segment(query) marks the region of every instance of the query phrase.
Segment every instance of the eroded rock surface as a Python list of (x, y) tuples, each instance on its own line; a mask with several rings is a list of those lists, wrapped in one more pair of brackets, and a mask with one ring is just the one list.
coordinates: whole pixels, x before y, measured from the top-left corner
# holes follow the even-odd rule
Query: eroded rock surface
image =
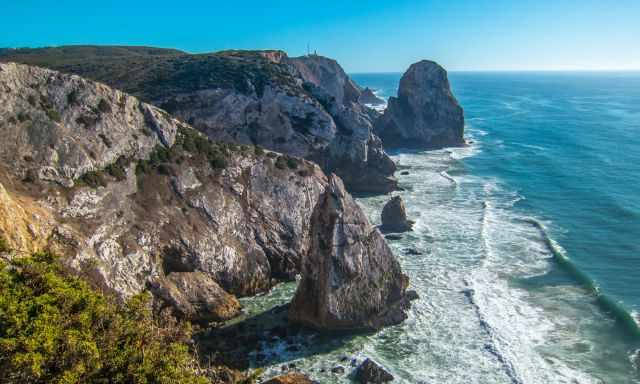
[(460, 146), (464, 145), (463, 133), (464, 127), (463, 109), (452, 94), (446, 71), (439, 65), (432, 61), (423, 60), (410, 66), (401, 79), (398, 93), (398, 97), (391, 97), (388, 102), (388, 106), (383, 115), (375, 124), (375, 131), (380, 137), (387, 148), (394, 147), (417, 148), (438, 148), (450, 146)]
[(359, 330), (376, 329), (403, 321), (406, 317), (405, 311), (409, 304), (405, 296), (408, 279), (402, 272), (398, 263), (378, 230), (371, 226), (363, 212), (357, 208), (357, 204), (347, 192), (339, 178), (332, 174), (312, 218), (312, 247), (302, 266), (302, 278), (289, 310), (289, 320), (314, 328), (326, 330)]

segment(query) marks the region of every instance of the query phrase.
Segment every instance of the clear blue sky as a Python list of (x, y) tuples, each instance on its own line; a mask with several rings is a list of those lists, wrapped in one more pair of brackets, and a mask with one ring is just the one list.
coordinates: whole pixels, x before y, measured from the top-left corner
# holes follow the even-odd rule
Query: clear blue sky
[(308, 43), (321, 54), (336, 58), (350, 72), (402, 71), (411, 63), (423, 58), (435, 59), (450, 70), (543, 69), (640, 69), (640, 0), (550, 0), (528, 1), (505, 0), (433, 1), (385, 0), (358, 1), (260, 0), (183, 0), (179, 1), (151, 0), (0, 0), (0, 47), (12, 47), (85, 44), (145, 45), (177, 48), (191, 52), (203, 52), (228, 49), (280, 48), (292, 55), (304, 54)]

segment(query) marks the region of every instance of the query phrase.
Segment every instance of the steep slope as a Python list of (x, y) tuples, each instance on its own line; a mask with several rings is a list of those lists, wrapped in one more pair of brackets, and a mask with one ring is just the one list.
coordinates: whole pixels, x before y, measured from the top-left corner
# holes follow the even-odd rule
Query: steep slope
[[(0, 233), (15, 249), (28, 250), (29, 237), (66, 255), (70, 266), (83, 273), (105, 289), (126, 297), (149, 287), (161, 304), (172, 306), (179, 315), (195, 319), (225, 319), (237, 313), (238, 305), (230, 294), (249, 295), (266, 290), (278, 279), (293, 279), (313, 245), (310, 220), (327, 185), (327, 178), (318, 166), (310, 162), (254, 147), (212, 142), (186, 124), (174, 119), (165, 112), (124, 93), (79, 77), (49, 70), (10, 63), (0, 65), (0, 134), (4, 139), (0, 144), (0, 211), (15, 212), (17, 221), (0, 220)], [(206, 287), (207, 297), (193, 288), (194, 284)]]
[(387, 192), (396, 188), (393, 163), (384, 152), (380, 141), (372, 132), (373, 113), (358, 103), (359, 89), (346, 75), (336, 62), (317, 56), (306, 58), (288, 59), (282, 51), (227, 51), (210, 54), (193, 55), (170, 52), (165, 54), (114, 56), (105, 46), (102, 56), (95, 53), (83, 61), (75, 51), (64, 61), (65, 53), (51, 52), (65, 47), (44, 49), (39, 57), (36, 50), (30, 50), (28, 55), (20, 50), (0, 52), (0, 61), (22, 61), (91, 78), (123, 90), (164, 109), (208, 135), (212, 139), (241, 144), (257, 144), (272, 150), (306, 158), (320, 164), (326, 172), (334, 172), (342, 177), (351, 191)]
[(375, 131), (383, 141), (385, 147), (434, 148), (464, 145), (463, 131), (464, 127), (464, 119), (463, 110), (452, 93), (448, 79), (447, 72), (439, 65), (432, 61), (423, 60), (410, 66), (401, 79), (397, 98), (392, 96), (388, 102), (388, 106), (381, 118), (376, 121)]

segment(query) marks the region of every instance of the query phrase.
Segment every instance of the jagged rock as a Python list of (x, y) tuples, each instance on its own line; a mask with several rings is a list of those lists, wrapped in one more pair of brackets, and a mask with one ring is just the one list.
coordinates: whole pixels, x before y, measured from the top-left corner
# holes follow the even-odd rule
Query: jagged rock
[(388, 106), (383, 116), (375, 122), (375, 131), (382, 140), (386, 147), (435, 148), (464, 145), (463, 133), (464, 125), (463, 111), (451, 91), (446, 71), (435, 62), (424, 60), (410, 66), (401, 79), (397, 98), (392, 96), (388, 102)]
[(263, 382), (263, 384), (313, 384), (317, 383), (309, 378), (307, 375), (300, 373), (291, 373), (275, 377)]
[(355, 379), (362, 384), (377, 384), (389, 382), (394, 380), (394, 377), (382, 367), (372, 360), (368, 358), (356, 369)]
[(70, 71), (115, 86), (167, 111), (181, 120), (189, 123), (212, 139), (241, 144), (258, 144), (268, 149), (316, 161), (327, 172), (334, 172), (344, 179), (349, 189), (353, 191), (384, 193), (394, 190), (398, 184), (393, 177), (395, 166), (383, 150), (381, 141), (373, 132), (372, 121), (377, 118), (376, 113), (358, 102), (361, 91), (334, 60), (315, 55), (289, 59), (283, 51), (228, 51), (212, 54), (192, 55), (172, 52), (165, 55), (146, 55), (143, 51), (131, 56), (110, 56), (109, 47), (93, 47), (94, 57), (85, 58), (72, 47), (64, 47), (53, 63), (48, 55), (59, 48), (50, 48), (46, 51), (30, 50), (28, 55), (22, 55), (20, 50), (0, 52), (0, 61), (20, 60), (64, 71)]
[(367, 104), (375, 106), (380, 105), (384, 105), (385, 101), (374, 94), (374, 93), (370, 88), (366, 87), (362, 92), (359, 98), (359, 102), (362, 104)]
[(380, 228), (382, 232), (403, 232), (412, 230), (414, 222), (407, 219), (406, 210), (402, 198), (399, 196), (394, 196), (384, 205), (381, 215), (382, 224)]
[(166, 276), (150, 283), (153, 294), (167, 305), (171, 306), (178, 317), (195, 322), (225, 321), (238, 315), (241, 308), (236, 298), (226, 292), (209, 276), (201, 272), (173, 272)]
[(332, 174), (312, 218), (312, 237), (313, 245), (308, 255), (303, 261), (301, 281), (289, 309), (289, 320), (321, 330), (359, 330), (376, 329), (403, 321), (406, 317), (405, 310), (409, 307), (405, 295), (408, 279), (401, 271), (399, 264), (378, 230), (371, 226), (363, 212), (357, 208), (357, 204), (345, 190), (341, 180)]

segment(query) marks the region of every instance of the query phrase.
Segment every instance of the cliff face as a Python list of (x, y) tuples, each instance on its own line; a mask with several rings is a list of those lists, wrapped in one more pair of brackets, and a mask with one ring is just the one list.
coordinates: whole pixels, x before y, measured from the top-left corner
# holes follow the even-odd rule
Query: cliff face
[[(310, 221), (328, 184), (327, 178), (318, 166), (310, 162), (253, 147), (212, 142), (191, 127), (174, 119), (165, 112), (102, 84), (44, 69), (14, 64), (0, 64), (0, 198), (0, 212), (9, 212), (13, 220), (0, 220), (0, 232), (14, 248), (27, 252), (38, 246), (46, 246), (66, 255), (68, 264), (106, 289), (124, 297), (150, 287), (160, 305), (169, 305), (181, 316), (196, 320), (224, 319), (237, 314), (238, 306), (232, 295), (249, 295), (266, 290), (278, 279), (290, 279), (302, 269), (303, 260), (310, 254), (315, 243)], [(363, 215), (354, 202), (348, 208), (350, 214)]]
[(464, 145), (463, 133), (464, 125), (463, 111), (451, 91), (446, 71), (435, 62), (424, 60), (410, 66), (401, 79), (397, 98), (391, 97), (383, 116), (375, 123), (375, 131), (381, 138), (386, 147), (433, 148)]
[(396, 182), (392, 175), (396, 167), (384, 152), (380, 141), (373, 133), (372, 122), (375, 114), (357, 102), (361, 92), (335, 61), (317, 56), (289, 59), (282, 51), (227, 51), (214, 54), (193, 55), (159, 51), (144, 55), (138, 51), (124, 55), (118, 50), (119, 57), (106, 54), (95, 60), (80, 60), (81, 54), (74, 51), (62, 54), (54, 49), (47, 49), (39, 56), (36, 50), (30, 50), (28, 54), (17, 51), (0, 55), (0, 60), (17, 59), (67, 72), (74, 73), (118, 87), (162, 108), (216, 140), (239, 144), (258, 144), (266, 148), (315, 161), (327, 172), (334, 172), (342, 177), (351, 191), (388, 192), (396, 188)]
[(340, 65), (334, 60), (320, 56), (314, 55), (288, 59), (287, 62), (293, 66), (304, 81), (303, 85), (324, 107), (327, 112), (332, 116), (337, 128), (337, 134), (326, 149), (324, 155), (314, 159), (326, 169), (342, 177), (351, 191), (385, 193), (397, 189), (397, 180), (392, 176), (396, 169), (395, 164), (384, 151), (381, 140), (374, 134), (372, 122), (378, 117), (378, 113), (360, 104), (362, 93), (359, 87), (348, 77)]

